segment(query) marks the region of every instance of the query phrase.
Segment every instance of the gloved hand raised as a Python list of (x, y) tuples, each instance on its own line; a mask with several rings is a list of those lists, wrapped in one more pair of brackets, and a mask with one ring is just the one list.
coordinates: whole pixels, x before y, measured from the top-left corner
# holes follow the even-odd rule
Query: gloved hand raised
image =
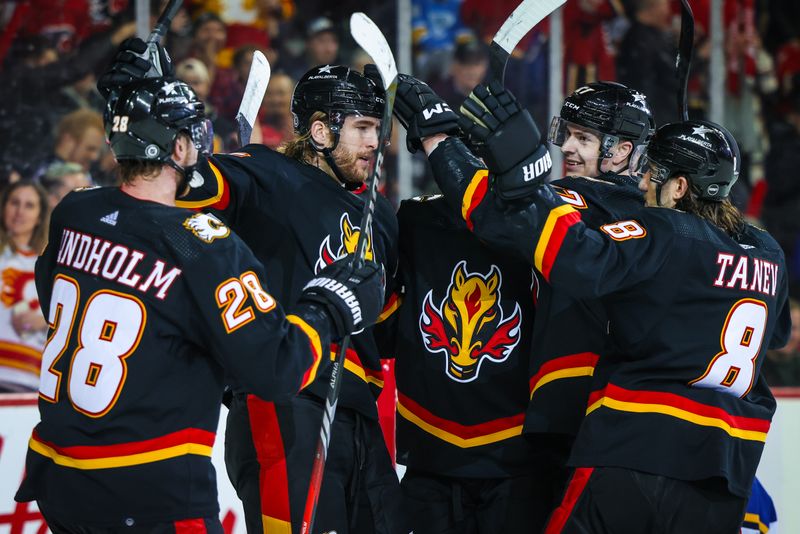
[(352, 266), (352, 254), (339, 259), (322, 269), (304, 288), (298, 302), (307, 302), (323, 305), (333, 322), (333, 337), (339, 338), (375, 323), (382, 309), (384, 294), (384, 275), (382, 265), (369, 261), (359, 268)]
[[(141, 38), (129, 38), (122, 42), (109, 69), (100, 76), (97, 83), (97, 88), (104, 98), (108, 99), (109, 95), (133, 81), (144, 79), (152, 66), (152, 62), (149, 56), (147, 44)], [(163, 77), (174, 77), (174, 68), (169, 54), (161, 45), (157, 44), (156, 49), (158, 54)]]
[(495, 189), (500, 197), (507, 200), (513, 200), (528, 197), (531, 187), (540, 185), (549, 174), (552, 164), (546, 144), (542, 144), (540, 133), (528, 111), (520, 107), (515, 97), (497, 81), (492, 81), (489, 85), (477, 85), (461, 107), (462, 118), (459, 124), (467, 136), (467, 143), (474, 152), (484, 160), (489, 170), (495, 177)]
[(451, 110), (448, 104), (425, 83), (409, 75), (398, 74), (398, 85), (393, 112), (400, 122), (407, 129), (407, 144), (409, 151), (413, 153), (422, 148), (422, 139), (439, 133), (450, 134), (457, 134), (459, 130), (458, 122), (459, 118), (458, 114)]

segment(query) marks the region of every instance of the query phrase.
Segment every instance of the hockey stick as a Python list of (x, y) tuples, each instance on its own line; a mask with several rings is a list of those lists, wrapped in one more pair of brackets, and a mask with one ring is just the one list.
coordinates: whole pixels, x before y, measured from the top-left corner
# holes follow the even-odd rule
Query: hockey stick
[(262, 52), (256, 50), (253, 54), (252, 61), (244, 93), (235, 119), (238, 126), (238, 139), (240, 147), (249, 144), (258, 111), (262, 103), (266, 89), (269, 83), (271, 73), (270, 64)]
[(151, 63), (151, 67), (146, 76), (147, 77), (161, 77), (163, 73), (160, 59), (156, 45), (167, 32), (175, 15), (182, 5), (182, 0), (170, 0), (164, 8), (147, 40), (149, 59)]
[[(393, 54), (384, 36), (375, 23), (361, 12), (352, 14), (350, 21), (351, 34), (358, 44), (371, 56), (381, 75), (385, 92), (385, 103), (374, 161), (367, 180), (367, 192), (361, 220), (360, 232), (356, 248), (355, 261), (363, 265), (371, 229), (386, 141), (390, 135), (393, 107), (397, 86), (397, 70)], [(323, 411), (323, 418), (312, 467), (311, 476), (301, 528), (301, 534), (311, 534), (325, 466), (333, 421), (335, 416), (344, 368), (344, 360), (351, 336), (346, 336), (342, 341), (340, 349), (332, 365), (331, 377)]]
[(503, 83), (507, 61), (514, 49), (526, 34), (537, 24), (551, 13), (564, 4), (566, 0), (523, 0), (509, 16), (494, 36), (490, 48), (490, 63), (489, 72), (491, 77)]
[(683, 120), (688, 120), (688, 96), (687, 98), (689, 72), (693, 55), (694, 33), (694, 17), (690, 6), (687, 0), (681, 0), (681, 24), (678, 54), (676, 60), (676, 66), (679, 85), (677, 98), (679, 109), (679, 113)]

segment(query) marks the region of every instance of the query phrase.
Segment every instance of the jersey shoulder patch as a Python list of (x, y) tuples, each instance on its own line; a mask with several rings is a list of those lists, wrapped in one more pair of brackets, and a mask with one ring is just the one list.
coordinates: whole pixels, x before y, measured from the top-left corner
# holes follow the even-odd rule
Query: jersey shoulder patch
[(202, 213), (198, 213), (189, 217), (183, 221), (183, 226), (190, 231), (199, 239), (207, 243), (211, 243), (217, 239), (223, 239), (228, 237), (231, 233), (229, 228), (219, 219), (211, 214)]

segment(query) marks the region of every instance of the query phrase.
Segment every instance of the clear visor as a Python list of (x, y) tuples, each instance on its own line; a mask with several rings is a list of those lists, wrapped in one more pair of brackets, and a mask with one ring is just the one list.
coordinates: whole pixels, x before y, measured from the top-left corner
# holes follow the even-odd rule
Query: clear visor
[(670, 172), (668, 168), (660, 164), (648, 156), (646, 146), (640, 144), (634, 151), (631, 157), (630, 164), (630, 171), (632, 175), (640, 178), (650, 171), (650, 180), (655, 183), (660, 184), (664, 184), (669, 177)]
[(609, 157), (608, 150), (619, 142), (619, 137), (612, 135), (603, 133), (599, 131), (567, 121), (558, 116), (554, 116), (550, 125), (548, 137), (548, 141), (555, 146), (562, 146), (569, 138), (571, 134), (568, 127), (590, 134), (600, 140), (600, 145), (599, 150), (602, 157)]
[(551, 120), (548, 137), (548, 141), (555, 146), (562, 146), (568, 135), (568, 131), (567, 128), (568, 122), (557, 116), (554, 116)]
[(214, 136), (212, 123), (208, 118), (201, 121), (193, 123), (189, 128), (189, 133), (193, 143), (199, 153), (207, 155), (211, 153), (213, 149), (213, 142)]

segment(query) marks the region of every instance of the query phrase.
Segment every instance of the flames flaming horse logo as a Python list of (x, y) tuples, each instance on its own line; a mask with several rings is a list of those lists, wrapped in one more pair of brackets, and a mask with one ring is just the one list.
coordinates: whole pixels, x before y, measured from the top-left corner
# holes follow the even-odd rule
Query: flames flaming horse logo
[(520, 340), (521, 309), (517, 302), (511, 317), (505, 317), (500, 303), (501, 272), (494, 264), (487, 275), (466, 272), (466, 261), (460, 261), (454, 269), (446, 295), (437, 308), (433, 302), (433, 289), (425, 297), (419, 324), (425, 346), (428, 351), (435, 354), (441, 352), (447, 355), (445, 372), (452, 379), (459, 382), (470, 382), (478, 377), (482, 363), (487, 360), (497, 363), (504, 362)]
[[(315, 272), (319, 272), (323, 268), (332, 263), (343, 255), (355, 253), (357, 244), (360, 234), (360, 229), (352, 224), (349, 215), (346, 211), (340, 218), (340, 245), (335, 253), (331, 250), (331, 235), (326, 236), (319, 248), (319, 256), (315, 265)], [(368, 233), (365, 260), (370, 261), (374, 259), (372, 244), (372, 236)]]

